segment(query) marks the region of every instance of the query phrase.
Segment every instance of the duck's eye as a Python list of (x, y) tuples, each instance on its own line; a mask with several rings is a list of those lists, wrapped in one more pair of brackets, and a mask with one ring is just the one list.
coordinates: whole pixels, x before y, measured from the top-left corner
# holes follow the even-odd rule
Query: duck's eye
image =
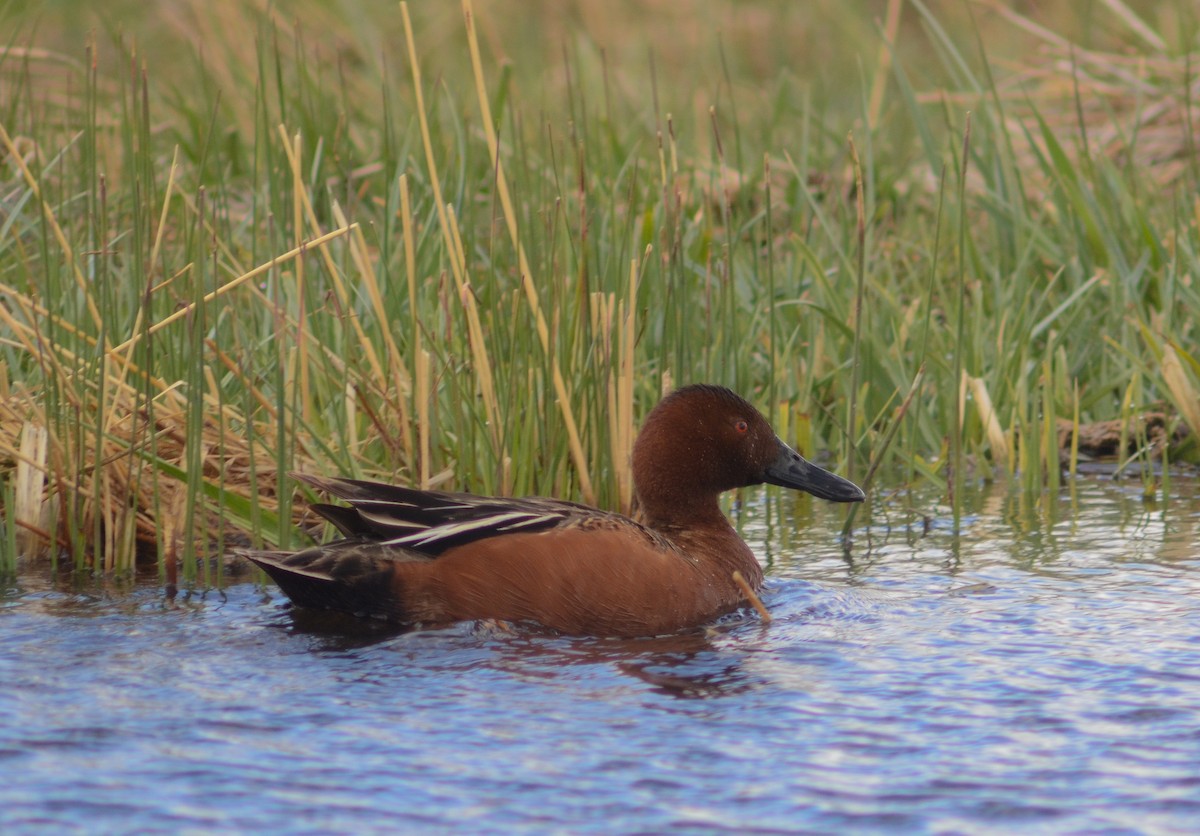
[(744, 434), (748, 432), (749, 427), (748, 422), (743, 419), (738, 419), (734, 425), (736, 431), (740, 434)]

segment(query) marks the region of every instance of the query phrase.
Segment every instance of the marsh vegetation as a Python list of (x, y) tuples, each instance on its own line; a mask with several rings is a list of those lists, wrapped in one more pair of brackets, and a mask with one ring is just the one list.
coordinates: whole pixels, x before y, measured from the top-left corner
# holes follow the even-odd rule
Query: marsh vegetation
[[(632, 501), (627, 459), (636, 424), (666, 387), (701, 380), (732, 386), (757, 403), (791, 443), (851, 476), (893, 489), (929, 481), (954, 501), (965, 481), (1004, 477), (1035, 495), (1078, 466), (1078, 427), (1109, 420), (1117, 427), (1116, 468), (1155, 493), (1169, 491), (1170, 465), (1197, 457), (1200, 170), (1195, 144), (1200, 79), (1193, 59), (1199, 22), (1194, 4), (1063, 3), (1037, 20), (990, 2), (942, 8), (921, 3), (692, 4), (504, 3), (355, 6), (306, 0), (281, 10), (241, 0), (109, 7), (103, 19), (69, 1), (56, 21), (9, 4), (0, 13), (9, 36), (0, 48), (0, 456), (6, 566), (37, 555), (102, 572), (128, 570), (139, 558), (205, 585), (206, 555), (231, 540), (289, 546), (306, 518), (287, 471), (300, 469), (480, 492), (558, 495), (621, 509)], [(1138, 418), (1153, 409), (1160, 430)]]

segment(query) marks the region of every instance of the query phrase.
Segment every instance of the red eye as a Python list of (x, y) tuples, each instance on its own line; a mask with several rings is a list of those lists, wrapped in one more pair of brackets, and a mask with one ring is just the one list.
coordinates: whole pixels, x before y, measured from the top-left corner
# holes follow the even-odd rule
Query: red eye
[(738, 419), (735, 423), (735, 427), (736, 431), (740, 434), (745, 434), (748, 430), (748, 424), (746, 420)]

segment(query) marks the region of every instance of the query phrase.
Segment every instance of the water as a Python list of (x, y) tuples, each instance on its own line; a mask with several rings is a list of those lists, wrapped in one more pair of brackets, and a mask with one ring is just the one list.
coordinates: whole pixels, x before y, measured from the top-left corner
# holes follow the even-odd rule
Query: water
[(467, 625), (398, 635), (378, 629), (339, 634), (323, 619), (296, 619), (276, 591), (245, 582), (169, 604), (152, 584), (116, 592), (55, 590), (31, 572), (0, 596), (0, 832), (633, 832), (794, 831), (825, 832), (1192, 832), (1200, 820), (1200, 499), (1195, 485), (1176, 479), (1169, 503), (1148, 507), (1135, 489), (1110, 482), (1084, 482), (1049, 508), (997, 490), (979, 497), (958, 550), (943, 517), (934, 512), (927, 536), (901, 527), (903, 497), (887, 500), (847, 561), (834, 541), (840, 509), (818, 504), (796, 506), (798, 533), (770, 525), (757, 503), (743, 511), (747, 538), (770, 562), (765, 600), (776, 620), (764, 629), (751, 613), (729, 619), (713, 632), (639, 641), (575, 639)]

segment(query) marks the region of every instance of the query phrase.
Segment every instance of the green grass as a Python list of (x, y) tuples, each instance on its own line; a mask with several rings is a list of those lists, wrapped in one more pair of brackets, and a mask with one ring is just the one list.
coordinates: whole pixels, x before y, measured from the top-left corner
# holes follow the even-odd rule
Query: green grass
[[(0, 10), (9, 45), (0, 55), (0, 384), (6, 556), (40, 551), (98, 571), (127, 570), (139, 552), (198, 583), (196, 553), (222, 549), (230, 536), (286, 546), (298, 538), (290, 468), (484, 492), (554, 494), (623, 509), (631, 500), (627, 461), (635, 425), (666, 387), (701, 380), (731, 385), (759, 404), (790, 442), (886, 489), (929, 479), (951, 490), (1000, 474), (1032, 493), (1059, 484), (1055, 418), (1084, 422), (1133, 415), (1161, 401), (1197, 432), (1198, 174), (1190, 130), (1195, 72), (1179, 44), (1195, 43), (1198, 20), (1189, 3), (1158, 4), (1153, 18), (1105, 17), (1099, 31), (1069, 29), (1075, 4), (1040, 24), (1072, 41), (1069, 50), (1046, 33), (1030, 52), (1027, 20), (977, 7), (935, 12), (916, 2), (877, 24), (867, 3), (708, 6), (683, 19), (673, 5), (550, 4), (534, 13), (487, 4), (471, 19), (441, 4), (412, 7), (299, 2), (285, 16), (260, 14), (242, 0), (223, 0), (156, 17), (114, 9), (88, 45), (12, 4)], [(20, 446), (29, 426), (49, 431), (44, 451)], [(56, 4), (84, 19), (84, 4)], [(1152, 467), (1134, 466), (1154, 489)]]

